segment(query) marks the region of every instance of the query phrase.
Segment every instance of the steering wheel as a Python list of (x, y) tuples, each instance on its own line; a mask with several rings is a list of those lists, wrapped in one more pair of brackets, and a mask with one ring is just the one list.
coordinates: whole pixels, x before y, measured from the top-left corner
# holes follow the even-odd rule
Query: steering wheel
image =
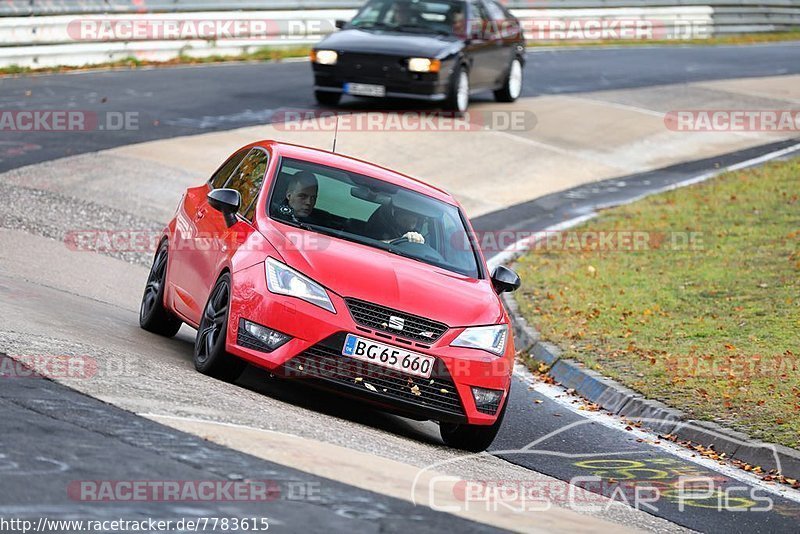
[(410, 244), (410, 240), (406, 236), (402, 236), (398, 238), (396, 238), (388, 242), (388, 244), (392, 245), (396, 245), (405, 242), (409, 242)]
[(388, 243), (393, 246), (403, 243), (410, 243), (414, 245), (419, 245), (419, 247), (415, 248), (415, 258), (438, 262), (446, 262), (445, 258), (435, 249), (431, 247), (428, 243), (419, 243), (410, 241), (407, 237), (403, 236), (390, 241)]

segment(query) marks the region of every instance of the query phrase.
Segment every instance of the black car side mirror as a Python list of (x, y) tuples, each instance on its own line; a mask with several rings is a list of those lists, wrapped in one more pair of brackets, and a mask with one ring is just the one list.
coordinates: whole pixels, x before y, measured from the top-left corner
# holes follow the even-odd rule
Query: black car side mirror
[(220, 211), (223, 215), (225, 222), (228, 227), (232, 226), (237, 222), (236, 215), (240, 208), (241, 202), (241, 195), (237, 190), (231, 189), (215, 189), (208, 193), (207, 197), (209, 205), (214, 209)]
[(335, 23), (335, 27), (338, 29), (343, 29), (347, 23), (347, 21), (343, 20), (336, 20)]
[(521, 286), (521, 278), (512, 270), (503, 266), (497, 266), (493, 272), (491, 278), (494, 289), (498, 294), (515, 291)]

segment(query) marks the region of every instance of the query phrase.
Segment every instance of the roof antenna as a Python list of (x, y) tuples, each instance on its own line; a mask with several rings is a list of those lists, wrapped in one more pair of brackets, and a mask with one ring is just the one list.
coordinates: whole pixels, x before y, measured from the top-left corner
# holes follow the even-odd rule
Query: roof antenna
[(335, 132), (333, 141), (333, 145), (332, 152), (335, 153), (336, 151), (336, 147), (338, 134), (339, 122), (339, 114), (340, 113), (336, 112), (336, 119)]

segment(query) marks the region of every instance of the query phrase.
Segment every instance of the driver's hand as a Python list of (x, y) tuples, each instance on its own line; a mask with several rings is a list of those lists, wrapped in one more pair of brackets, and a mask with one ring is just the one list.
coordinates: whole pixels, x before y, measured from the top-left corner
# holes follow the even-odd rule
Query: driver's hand
[(413, 243), (424, 244), (425, 240), (423, 236), (418, 232), (410, 231), (403, 235), (402, 237), (406, 238), (409, 242)]

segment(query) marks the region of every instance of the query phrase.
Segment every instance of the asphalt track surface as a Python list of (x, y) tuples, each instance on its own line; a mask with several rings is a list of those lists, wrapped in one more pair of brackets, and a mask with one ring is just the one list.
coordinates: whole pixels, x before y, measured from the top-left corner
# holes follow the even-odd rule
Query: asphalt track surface
[[(0, 410), (3, 414), (0, 437), (0, 517), (36, 520), (40, 517), (83, 520), (177, 521), (204, 518), (256, 518), (257, 524), (265, 517), (270, 530), (285, 532), (398, 532), (407, 529), (420, 532), (441, 532), (455, 527), (460, 532), (492, 532), (492, 528), (400, 500), (366, 491), (252, 457), (169, 428), (93, 399), (43, 378), (4, 380), (0, 395)], [(235, 491), (235, 484), (260, 484), (265, 490), (249, 502), (233, 497), (227, 502), (159, 502), (155, 500), (97, 502), (94, 496), (103, 494), (97, 485), (81, 494), (79, 481), (156, 481), (180, 481), (232, 483), (230, 491)], [(48, 531), (62, 532), (67, 528)], [(226, 532), (221, 526), (216, 532)]]
[[(148, 140), (263, 123), (277, 107), (312, 107), (308, 64), (234, 65), (135, 71), (116, 71), (0, 80), (1, 109), (64, 109), (68, 101), (73, 109), (139, 111), (140, 129), (126, 132), (88, 132), (75, 137), (46, 132), (25, 135), (3, 133), (0, 147), (18, 147), (0, 161), (0, 170), (74, 154)], [(141, 419), (45, 381), (20, 381), (0, 391), (0, 403), (6, 416), (0, 420), (0, 443), (3, 451), (36, 451), (35, 459), (64, 455), (61, 444), (67, 435), (71, 444), (79, 443), (73, 461), (82, 468), (84, 479), (135, 479), (155, 472), (165, 479), (231, 478), (231, 465), (246, 465), (248, 474), (265, 472), (265, 479), (296, 480), (308, 476), (230, 451)], [(597, 475), (608, 482), (596, 490), (607, 495), (613, 490), (612, 480), (657, 481), (673, 482), (681, 475), (710, 475), (724, 488), (735, 488), (731, 494), (733, 507), (753, 510), (751, 487), (646, 443), (620, 429), (613, 429), (566, 409), (563, 404), (529, 389), (526, 382), (516, 378), (508, 416), (492, 450), (511, 462), (563, 479)], [(800, 73), (800, 46), (793, 44), (762, 46), (559, 51), (530, 53), (525, 96), (636, 87), (715, 79)], [(504, 228), (535, 231), (608, 203), (619, 202), (722, 166), (749, 159), (791, 144), (782, 144), (575, 188), (474, 219), (476, 230)], [(2, 456), (0, 467), (4, 514), (17, 516), (110, 517), (121, 515), (114, 507), (99, 508), (66, 502), (62, 486), (33, 476), (41, 467)], [(707, 502), (680, 505), (667, 497), (658, 501), (651, 513), (696, 530), (714, 532), (797, 532), (800, 504), (770, 495), (775, 504), (769, 512), (721, 512)], [(391, 499), (350, 488), (325, 487), (329, 507), (296, 516), (292, 505), (276, 509), (275, 518), (296, 526), (293, 516), (337, 528), (336, 518), (357, 521), (364, 519), (338, 510), (379, 508), (385, 512), (374, 526), (394, 530), (409, 526), (393, 522), (399, 517), (423, 517), (419, 524), (447, 528), (455, 518), (436, 515)], [(134, 514), (171, 516), (185, 510), (162, 509), (123, 510)], [(134, 439), (113, 433), (120, 429), (148, 427)], [(195, 440), (194, 445), (177, 452), (174, 444)], [(535, 452), (499, 452), (521, 450), (536, 442)], [(350, 524), (340, 528), (364, 530), (365, 524)], [(231, 507), (231, 515), (244, 515), (248, 510)], [(76, 409), (52, 411), (61, 402)], [(464, 530), (481, 530), (483, 526), (465, 523)], [(369, 105), (354, 101), (348, 106), (361, 109)], [(320, 395), (319, 406), (323, 412), (327, 397)], [(201, 451), (195, 459), (185, 451)], [(539, 400), (535, 412), (528, 408)], [(102, 464), (102, 474), (92, 471)]]
[[(103, 71), (29, 77), (0, 78), (0, 110), (76, 110), (97, 112), (100, 124), (107, 128), (67, 135), (51, 132), (0, 132), (0, 172), (28, 164), (145, 141), (262, 124), (270, 121), (275, 110), (314, 108), (310, 67), (306, 62), (278, 64), (227, 64), (212, 66)], [(752, 46), (623, 48), (604, 50), (539, 51), (528, 53), (522, 96), (577, 93), (724, 79), (783, 75), (800, 73), (800, 43)], [(137, 113), (137, 129), (114, 130), (115, 124), (105, 124), (106, 112)], [(409, 103), (375, 103), (347, 98), (342, 102), (346, 108), (365, 109), (408, 108)], [(475, 95), (474, 101), (492, 101), (489, 95)]]

